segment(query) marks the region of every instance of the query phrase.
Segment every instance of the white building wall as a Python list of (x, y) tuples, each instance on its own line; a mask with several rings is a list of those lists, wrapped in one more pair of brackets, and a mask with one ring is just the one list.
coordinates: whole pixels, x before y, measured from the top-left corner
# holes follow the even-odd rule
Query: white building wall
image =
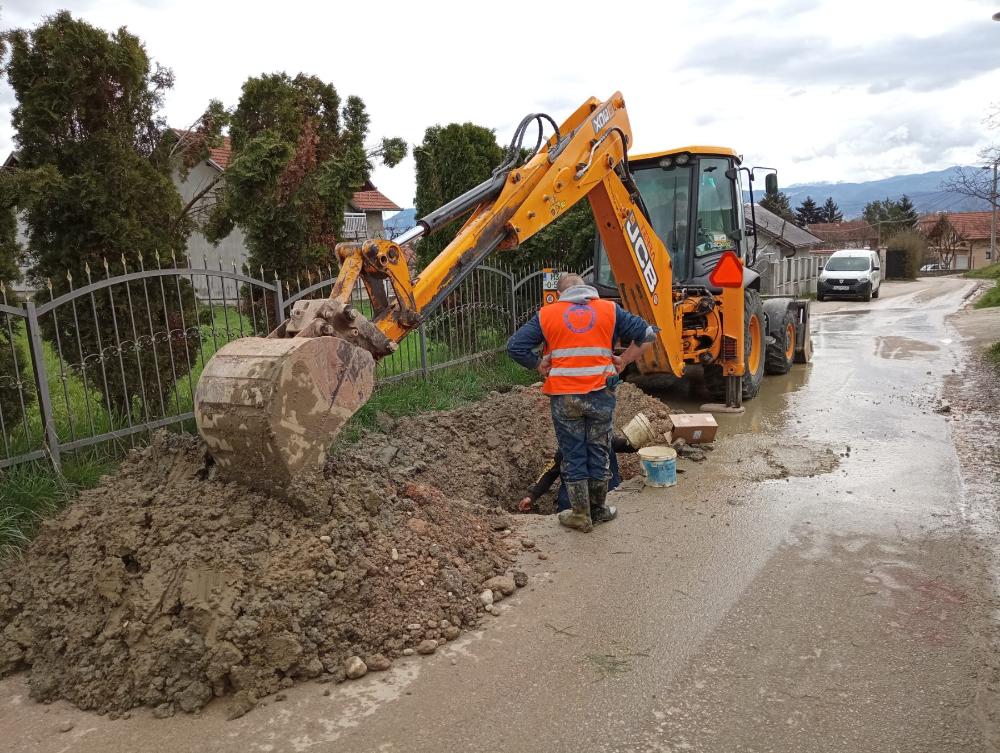
[(385, 238), (383, 215), (382, 211), (370, 211), (366, 213), (368, 229), (368, 239)]
[[(247, 253), (244, 235), (239, 227), (235, 227), (230, 234), (215, 245), (209, 242), (202, 233), (195, 231), (188, 237), (187, 252), (192, 267), (200, 269), (222, 269), (232, 273), (234, 264), (238, 272), (246, 272), (243, 268), (247, 258)], [(185, 205), (220, 176), (220, 172), (206, 162), (192, 168), (185, 180), (181, 180), (179, 174), (175, 172), (174, 181)], [(201, 276), (194, 276), (194, 285), (197, 295), (207, 299), (211, 294), (212, 300), (221, 300), (224, 292), (227, 300), (234, 300), (239, 288), (235, 281)], [(200, 221), (205, 218), (214, 201), (211, 190), (199, 203), (203, 208), (204, 215), (196, 215)]]

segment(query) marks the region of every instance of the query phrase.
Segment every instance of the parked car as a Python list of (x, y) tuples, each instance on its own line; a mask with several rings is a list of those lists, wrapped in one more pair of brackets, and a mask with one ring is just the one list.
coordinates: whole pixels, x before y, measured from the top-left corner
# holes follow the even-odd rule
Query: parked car
[(879, 296), (881, 283), (880, 260), (877, 252), (868, 250), (851, 250), (839, 250), (829, 257), (819, 277), (817, 285), (817, 301), (823, 301), (830, 297), (851, 297), (860, 300), (868, 301)]
[(949, 271), (948, 267), (942, 264), (938, 263), (934, 263), (930, 264), (927, 264), (921, 267), (919, 271), (922, 272), (930, 272)]

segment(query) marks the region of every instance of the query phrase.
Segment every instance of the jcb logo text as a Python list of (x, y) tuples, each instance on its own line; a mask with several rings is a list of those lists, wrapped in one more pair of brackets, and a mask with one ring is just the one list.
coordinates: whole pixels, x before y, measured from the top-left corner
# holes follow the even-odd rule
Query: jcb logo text
[(610, 102), (606, 107), (596, 113), (592, 120), (592, 124), (595, 135), (599, 134), (602, 129), (607, 125), (615, 111), (614, 107)]
[(640, 228), (635, 219), (634, 212), (630, 212), (625, 222), (626, 233), (650, 294), (654, 292), (658, 282), (658, 278), (646, 242), (641, 233)]

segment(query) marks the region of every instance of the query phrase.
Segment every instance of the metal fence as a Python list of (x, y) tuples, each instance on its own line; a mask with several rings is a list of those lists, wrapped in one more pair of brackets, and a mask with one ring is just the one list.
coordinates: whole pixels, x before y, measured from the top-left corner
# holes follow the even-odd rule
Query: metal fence
[(798, 296), (816, 293), (818, 279), (821, 269), (820, 259), (816, 256), (806, 255), (774, 260), (769, 263), (766, 274), (762, 275), (763, 290), (764, 294), (777, 295)]
[[(66, 454), (96, 445), (132, 446), (149, 431), (176, 423), (192, 431), (195, 387), (204, 365), (221, 346), (243, 336), (264, 336), (289, 314), (291, 304), (303, 298), (328, 296), (336, 277), (333, 269), (309, 270), (291, 280), (277, 279), (261, 270), (196, 268), (192, 265), (150, 269), (122, 261), (116, 266), (105, 263), (102, 270), (86, 269), (84, 281), (69, 276), (34, 293), (30, 300), (18, 301), (9, 289), (0, 287), (0, 469), (46, 457), (59, 470)], [(424, 313), (421, 326), (402, 341), (397, 351), (377, 364), (376, 383), (382, 385), (410, 377), (426, 378), (434, 371), (503, 351), (508, 336), (541, 306), (543, 272), (522, 273), (500, 266), (482, 265), (433, 310)], [(366, 315), (372, 311), (366, 292), (360, 282), (352, 292), (353, 304)]]

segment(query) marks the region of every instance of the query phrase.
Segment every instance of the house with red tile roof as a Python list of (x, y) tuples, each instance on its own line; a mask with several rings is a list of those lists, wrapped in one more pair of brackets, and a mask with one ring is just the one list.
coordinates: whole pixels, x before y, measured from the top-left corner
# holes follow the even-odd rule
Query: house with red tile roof
[[(195, 201), (193, 215), (210, 212), (215, 200), (215, 190), (232, 160), (232, 147), (228, 137), (224, 137), (222, 144), (215, 148), (210, 148), (208, 158), (203, 162), (194, 166), (183, 178), (178, 170), (174, 174), (174, 180), (185, 204)], [(352, 195), (345, 210), (342, 240), (384, 237), (383, 211), (398, 212), (401, 208), (383, 194), (372, 183), (368, 182)], [(188, 239), (188, 254), (194, 266), (216, 268), (220, 265), (226, 269), (241, 268), (248, 256), (243, 234), (239, 227), (234, 227), (232, 231), (216, 245), (211, 244), (200, 232), (193, 232)], [(199, 295), (206, 295), (208, 291), (200, 288), (201, 278), (195, 278)], [(234, 287), (226, 293), (235, 296)]]
[(841, 222), (808, 224), (806, 228), (813, 235), (821, 239), (826, 247), (833, 250), (848, 249), (876, 248), (879, 243), (879, 236), (878, 227), (863, 220), (850, 220)]
[[(402, 209), (377, 189), (371, 182), (367, 181), (361, 189), (353, 194), (346, 207), (343, 233), (345, 239), (354, 239), (384, 237), (383, 211), (396, 212)], [(210, 148), (206, 165), (218, 173), (224, 173), (228, 166), (232, 157), (232, 149), (229, 137), (223, 137), (223, 142), (219, 147)]]
[[(992, 211), (980, 211), (978, 212), (953, 212), (932, 214), (921, 217), (917, 224), (917, 229), (929, 238), (931, 244), (928, 251), (932, 254), (939, 253), (937, 244), (943, 235), (950, 238), (949, 245), (954, 245), (954, 256), (952, 260), (952, 267), (957, 270), (977, 269), (992, 264), (997, 261), (991, 250), (991, 233)], [(942, 226), (946, 226), (949, 232), (942, 234)]]

